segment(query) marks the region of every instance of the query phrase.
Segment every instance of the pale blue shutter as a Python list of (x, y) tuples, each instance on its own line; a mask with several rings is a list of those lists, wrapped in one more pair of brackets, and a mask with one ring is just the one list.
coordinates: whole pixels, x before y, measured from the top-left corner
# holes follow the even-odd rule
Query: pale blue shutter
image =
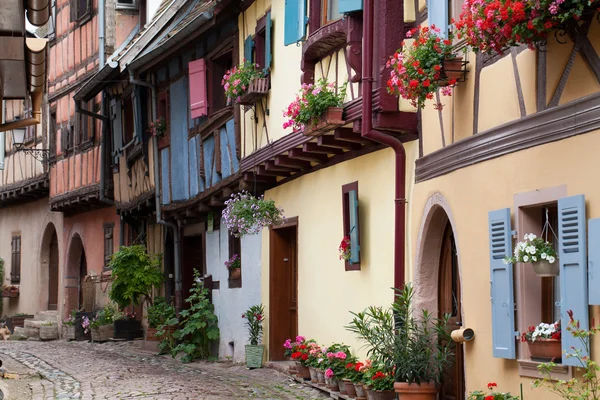
[(264, 71), (266, 75), (269, 71), (270, 72), (272, 60), (272, 29), (271, 12), (269, 11), (266, 15), (265, 41), (265, 50)]
[(490, 269), (491, 289), (492, 323), (493, 357), (497, 358), (516, 359), (516, 335), (514, 323), (514, 298), (513, 275), (513, 264), (504, 264), (504, 257), (512, 255), (512, 249), (510, 209), (508, 208), (489, 212)]
[[(562, 337), (562, 347), (563, 353), (573, 354), (573, 348), (582, 350), (582, 355), (586, 355), (580, 339), (574, 337), (566, 329), (570, 320), (567, 311), (572, 311), (574, 318), (579, 321), (581, 329), (588, 329), (589, 324), (588, 305), (588, 295), (586, 241), (586, 232), (585, 197), (581, 195), (558, 199), (558, 218), (560, 278)], [(578, 359), (574, 357), (567, 357), (563, 355), (563, 364), (574, 366), (580, 366)]]
[(306, 25), (307, 21), (305, 0), (285, 0), (285, 9), (284, 32), (284, 45), (288, 45), (296, 43), (302, 40), (306, 33)]
[(349, 198), (349, 217), (350, 237), (351, 247), (351, 253), (350, 264), (358, 263), (360, 260), (359, 230), (359, 220), (358, 199), (356, 190), (352, 190), (348, 192)]
[(428, 19), (429, 27), (435, 25), (435, 27), (440, 29), (440, 36), (446, 39), (448, 28), (448, 17), (449, 13), (447, 0), (427, 0)]
[(355, 11), (359, 11), (363, 9), (363, 0), (339, 0), (339, 12), (342, 13), (347, 13)]
[(253, 58), (252, 60), (254, 42), (251, 35), (245, 39), (244, 44), (244, 57), (245, 61), (252, 63), (253, 63)]
[(600, 305), (600, 285), (600, 218), (588, 220), (588, 281), (589, 303), (591, 305)]

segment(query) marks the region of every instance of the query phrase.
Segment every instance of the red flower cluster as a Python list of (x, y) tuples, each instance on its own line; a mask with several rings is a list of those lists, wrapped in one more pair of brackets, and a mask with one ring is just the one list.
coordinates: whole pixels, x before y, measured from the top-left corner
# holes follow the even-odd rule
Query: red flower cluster
[(375, 375), (372, 378), (373, 381), (384, 378), (387, 377), (385, 376), (387, 375), (380, 371), (377, 371)]
[(491, 390), (496, 387), (497, 387), (497, 383), (493, 382), (489, 382), (491, 383), (487, 383), (489, 384), (487, 385), (489, 390)]
[(340, 260), (349, 261), (351, 258), (351, 243), (350, 238), (349, 236), (345, 236), (342, 240), (339, 246), (338, 250), (340, 254), (339, 257)]

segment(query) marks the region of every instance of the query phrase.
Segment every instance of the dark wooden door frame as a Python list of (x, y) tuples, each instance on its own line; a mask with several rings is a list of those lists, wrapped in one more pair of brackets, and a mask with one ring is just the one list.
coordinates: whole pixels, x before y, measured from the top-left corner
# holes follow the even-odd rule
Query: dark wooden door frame
[(58, 296), (59, 274), (59, 264), (58, 243), (58, 239), (55, 230), (49, 244), (48, 263), (48, 310), (58, 310)]

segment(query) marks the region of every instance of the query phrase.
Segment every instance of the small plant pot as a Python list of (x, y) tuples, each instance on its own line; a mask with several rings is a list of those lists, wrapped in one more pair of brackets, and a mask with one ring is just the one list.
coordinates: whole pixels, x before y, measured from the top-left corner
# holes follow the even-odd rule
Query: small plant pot
[(343, 380), (338, 380), (338, 386), (340, 394), (347, 394), (346, 389), (346, 388), (345, 384)]
[(160, 341), (161, 339), (156, 336), (156, 332), (158, 331), (158, 328), (152, 328), (148, 327), (146, 330), (146, 334), (145, 339), (147, 341)]
[(324, 370), (317, 369), (317, 375), (318, 385), (323, 386), (327, 385), (326, 384), (325, 381)]
[(357, 398), (357, 394), (353, 383), (348, 379), (344, 379), (342, 380), (345, 387), (344, 393), (345, 392), (349, 397), (353, 398)]
[(365, 400), (367, 399), (367, 395), (365, 391), (364, 387), (362, 383), (353, 383), (356, 394), (355, 400)]
[(243, 105), (254, 105), (260, 100), (266, 97), (269, 90), (270, 83), (268, 78), (254, 78), (250, 83), (247, 89), (237, 102), (238, 104)]
[(538, 362), (551, 362), (560, 363), (562, 356), (562, 347), (561, 340), (551, 339), (538, 339), (533, 342), (528, 341), (528, 346), (531, 356), (531, 360)]
[(62, 328), (62, 338), (65, 340), (75, 340), (75, 326), (71, 325), (63, 325)]
[(305, 126), (303, 133), (306, 136), (319, 136), (327, 132), (344, 125), (345, 121), (342, 119), (343, 115), (343, 107), (329, 107), (325, 113), (319, 117), (318, 123), (313, 123)]
[(246, 366), (249, 368), (262, 368), (262, 364), (264, 351), (264, 345), (245, 345), (246, 359)]
[(40, 328), (39, 335), (41, 340), (54, 340), (58, 339), (58, 326), (56, 325), (51, 325), (49, 326), (41, 326)]
[(99, 328), (95, 327), (94, 327), (90, 329), (91, 331), (91, 338), (92, 342), (101, 342), (100, 337), (100, 332)]
[(318, 383), (318, 374), (316, 368), (312, 367), (309, 367), (310, 379), (312, 383)]
[(299, 362), (297, 362), (296, 366), (297, 376), (304, 379), (305, 380), (309, 380), (311, 379), (310, 372), (308, 368), (309, 367), (304, 366)]
[[(369, 389), (368, 394), (368, 399), (371, 400), (395, 400), (396, 398), (396, 393), (392, 390), (383, 390), (385, 391)], [(419, 398), (411, 398), (411, 400), (422, 400)], [(403, 397), (399, 397), (403, 400), (408, 399), (404, 397)]]
[(108, 325), (103, 325), (99, 327), (100, 339), (100, 341), (104, 342), (110, 340), (114, 335), (114, 325), (112, 324), (106, 324)]
[(241, 277), (241, 268), (235, 268), (230, 270), (230, 279), (240, 279)]
[(329, 389), (333, 392), (339, 392), (340, 389), (339, 388), (338, 380), (333, 378), (330, 378), (329, 381), (329, 385), (326, 387)]
[[(418, 384), (401, 382), (394, 382), (394, 390), (396, 394), (398, 394), (399, 398), (403, 400), (436, 400), (438, 392), (434, 382)], [(386, 399), (383, 397), (379, 398), (372, 398), (378, 400)], [(393, 397), (389, 397), (389, 399), (393, 399)]]
[(532, 266), (537, 275), (541, 277), (551, 277), (558, 276), (560, 267), (558, 261), (556, 261), (552, 264), (545, 260), (542, 260), (538, 262), (532, 263)]
[(451, 59), (445, 59), (442, 64), (442, 69), (443, 75), (447, 81), (454, 79), (457, 81), (464, 81), (466, 77), (466, 63), (461, 55)]

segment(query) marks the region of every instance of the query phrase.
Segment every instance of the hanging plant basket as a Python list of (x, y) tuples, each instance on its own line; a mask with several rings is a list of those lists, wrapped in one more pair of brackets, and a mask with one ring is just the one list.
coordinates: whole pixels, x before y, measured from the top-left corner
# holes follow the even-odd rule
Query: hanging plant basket
[(236, 237), (240, 237), (259, 233), (265, 227), (280, 225), (284, 221), (283, 210), (277, 207), (273, 200), (265, 200), (263, 196), (257, 198), (245, 190), (241, 192), (233, 194), (230, 199), (225, 202), (226, 207), (222, 212), (222, 216), (226, 224), (229, 231)]
[(447, 86), (452, 81), (458, 82), (462, 82), (466, 81), (467, 69), (468, 61), (463, 61), (463, 56), (457, 56), (452, 58), (444, 58), (442, 65), (442, 75), (445, 79), (445, 84), (441, 82), (441, 86)]
[(2, 289), (2, 297), (11, 298), (15, 298), (19, 297), (19, 287), (15, 286), (9, 286), (11, 287), (6, 287)]
[(256, 78), (251, 81), (247, 89), (243, 95), (238, 99), (237, 103), (241, 105), (248, 105), (250, 106), (255, 104), (262, 99), (266, 97), (269, 90), (270, 85), (270, 81), (268, 77), (266, 78)]
[(319, 117), (318, 122), (314, 122), (304, 127), (303, 135), (315, 137), (324, 134), (324, 133), (335, 129), (345, 124), (345, 122), (342, 117), (343, 117), (343, 107), (329, 107), (323, 115)]
[(536, 274), (540, 277), (553, 277), (559, 275), (559, 263), (557, 262), (552, 263), (552, 264), (545, 260), (531, 264)]

